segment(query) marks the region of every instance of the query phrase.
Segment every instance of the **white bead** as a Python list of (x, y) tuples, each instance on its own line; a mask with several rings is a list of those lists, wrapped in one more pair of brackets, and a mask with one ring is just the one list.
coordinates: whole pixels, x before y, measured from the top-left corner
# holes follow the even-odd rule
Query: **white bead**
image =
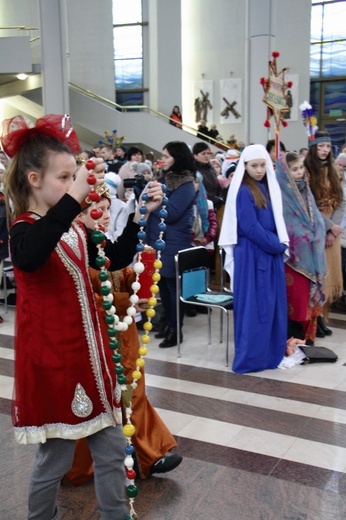
[(130, 455), (126, 455), (124, 462), (125, 467), (129, 469), (132, 469), (134, 465), (134, 461), (132, 456)]
[(138, 303), (139, 299), (139, 298), (136, 294), (132, 294), (130, 297), (130, 302), (134, 305)]
[(116, 311), (116, 310), (115, 306), (112, 305), (110, 309), (106, 312), (108, 312), (108, 314), (114, 315)]
[(114, 320), (115, 325), (119, 324), (120, 320), (119, 316), (115, 314), (114, 313), (114, 318), (115, 322)]
[(139, 282), (135, 281), (136, 282), (133, 282), (131, 286), (133, 290), (133, 291), (137, 291), (139, 290), (141, 286)]
[(112, 288), (112, 285), (110, 281), (108, 280), (105, 281), (101, 283), (103, 284), (100, 285), (105, 286), (110, 289)]
[(133, 267), (134, 271), (139, 274), (143, 272), (145, 268), (144, 264), (141, 262), (136, 262)]
[(124, 322), (121, 323), (122, 327), (122, 332), (124, 332), (128, 330), (128, 324)]
[(114, 298), (114, 295), (111, 293), (107, 294), (109, 295), (104, 296), (104, 300), (111, 302), (113, 302)]
[(123, 322), (127, 324), (127, 325), (131, 325), (133, 322), (133, 320), (131, 316), (125, 316), (123, 320)]
[(128, 316), (135, 316), (137, 312), (135, 308), (135, 307), (132, 306), (128, 308), (127, 311)]

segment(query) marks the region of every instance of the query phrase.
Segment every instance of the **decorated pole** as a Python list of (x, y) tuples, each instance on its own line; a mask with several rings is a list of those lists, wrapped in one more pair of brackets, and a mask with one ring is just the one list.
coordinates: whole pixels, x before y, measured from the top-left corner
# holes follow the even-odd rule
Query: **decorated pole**
[(290, 109), (287, 104), (286, 97), (286, 90), (292, 88), (292, 82), (285, 82), (285, 74), (286, 68), (282, 68), (280, 72), (277, 71), (277, 63), (276, 61), (279, 56), (279, 52), (275, 51), (271, 53), (273, 58), (269, 63), (268, 78), (262, 77), (260, 81), (264, 91), (263, 101), (267, 106), (267, 118), (263, 125), (267, 128), (270, 128), (270, 118), (274, 116), (275, 124), (275, 150), (276, 160), (279, 156), (280, 130), (280, 123), (284, 127), (288, 126), (284, 116)]

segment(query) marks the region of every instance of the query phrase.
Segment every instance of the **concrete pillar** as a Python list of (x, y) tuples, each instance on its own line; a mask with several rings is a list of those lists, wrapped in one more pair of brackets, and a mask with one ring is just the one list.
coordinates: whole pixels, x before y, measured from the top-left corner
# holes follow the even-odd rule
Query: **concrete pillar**
[(150, 98), (149, 105), (153, 108), (169, 116), (174, 105), (181, 106), (182, 100), (182, 73), (181, 56), (182, 52), (181, 45), (181, 0), (148, 0), (149, 28), (149, 61), (150, 65), (149, 76), (149, 86)]
[(65, 0), (39, 0), (40, 24), (42, 74), (43, 82), (43, 105), (45, 113), (69, 113), (68, 71), (67, 29), (65, 15)]
[[(271, 52), (275, 50), (275, 38), (273, 24), (274, 16), (273, 9), (275, 4), (274, 0), (248, 0), (248, 9), (247, 16), (248, 20), (247, 27), (248, 34), (247, 39), (247, 65), (246, 96), (248, 108), (246, 112), (247, 116), (246, 127), (246, 143), (261, 143), (265, 144), (269, 137), (268, 129), (264, 127), (264, 122), (266, 118), (266, 106), (262, 100), (264, 94), (262, 86), (260, 84), (260, 78), (268, 76), (268, 63), (271, 58)], [(272, 119), (272, 131), (274, 134), (275, 124)]]

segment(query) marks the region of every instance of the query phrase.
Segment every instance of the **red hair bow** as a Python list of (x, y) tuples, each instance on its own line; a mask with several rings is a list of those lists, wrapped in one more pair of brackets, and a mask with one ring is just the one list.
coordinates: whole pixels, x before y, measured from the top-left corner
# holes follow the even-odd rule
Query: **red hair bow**
[(23, 116), (17, 116), (3, 121), (3, 132), (1, 138), (2, 146), (7, 155), (11, 158), (15, 156), (26, 141), (38, 135), (43, 135), (52, 137), (66, 143), (75, 156), (80, 150), (80, 145), (78, 137), (73, 127), (69, 115), (63, 115), (49, 114), (36, 120), (36, 124), (32, 127)]

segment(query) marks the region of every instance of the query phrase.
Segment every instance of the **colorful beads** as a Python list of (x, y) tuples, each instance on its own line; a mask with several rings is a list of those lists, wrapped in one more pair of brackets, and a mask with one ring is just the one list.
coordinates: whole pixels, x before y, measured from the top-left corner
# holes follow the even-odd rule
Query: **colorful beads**
[(142, 335), (141, 338), (141, 342), (145, 344), (149, 343), (150, 341), (150, 336), (146, 334), (144, 335)]
[(148, 350), (147, 347), (143, 346), (142, 346), (138, 349), (138, 353), (142, 356), (148, 355), (147, 354)]
[(146, 331), (151, 331), (153, 327), (152, 323), (148, 321), (149, 322), (145, 322), (143, 325), (143, 329)]
[(131, 424), (127, 424), (123, 426), (123, 432), (126, 437), (132, 437), (134, 435), (135, 431), (135, 427)]
[(127, 485), (126, 491), (126, 495), (130, 498), (136, 497), (138, 493), (138, 489), (136, 485), (132, 484), (128, 486)]

